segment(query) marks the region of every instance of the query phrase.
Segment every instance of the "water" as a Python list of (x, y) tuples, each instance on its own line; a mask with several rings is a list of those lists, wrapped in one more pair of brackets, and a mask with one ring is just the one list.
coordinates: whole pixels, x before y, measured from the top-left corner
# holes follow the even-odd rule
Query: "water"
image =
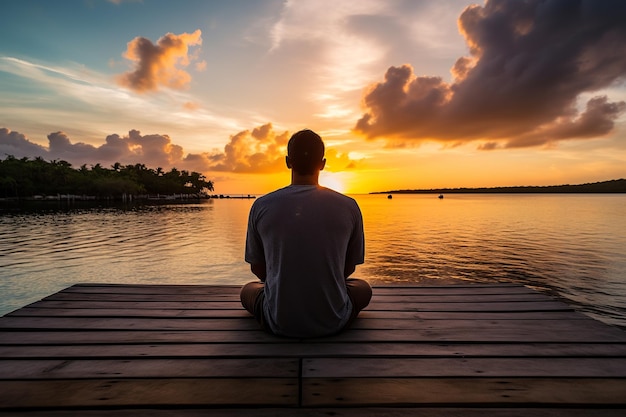
[[(363, 211), (366, 237), (366, 264), (358, 267), (355, 275), (367, 279), (371, 284), (392, 283), (444, 284), (453, 281), (521, 283), (560, 296), (585, 313), (611, 324), (626, 326), (626, 195), (532, 194), (508, 195), (502, 194), (450, 195), (441, 200), (432, 195), (396, 195), (392, 200), (383, 195), (354, 195)], [(47, 211), (0, 214), (0, 316), (76, 283), (87, 282), (163, 284), (242, 284), (254, 279), (243, 257), (247, 215), (253, 199), (220, 199), (191, 204), (85, 208), (59, 203)]]

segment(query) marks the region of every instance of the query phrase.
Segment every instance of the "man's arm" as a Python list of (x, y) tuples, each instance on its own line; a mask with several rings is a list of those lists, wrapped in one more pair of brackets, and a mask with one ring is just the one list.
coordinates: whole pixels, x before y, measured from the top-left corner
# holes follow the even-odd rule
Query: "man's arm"
[(262, 282), (265, 282), (266, 276), (266, 264), (264, 263), (260, 263), (256, 264), (251, 264), (251, 269), (252, 273), (258, 277)]

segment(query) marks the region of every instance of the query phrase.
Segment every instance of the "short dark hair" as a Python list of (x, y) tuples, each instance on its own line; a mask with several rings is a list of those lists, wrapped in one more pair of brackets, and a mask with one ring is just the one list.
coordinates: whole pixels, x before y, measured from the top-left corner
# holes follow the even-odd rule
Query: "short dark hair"
[(309, 175), (320, 169), (320, 164), (324, 156), (325, 146), (320, 136), (311, 130), (306, 129), (295, 133), (291, 137), (288, 143), (287, 150), (292, 169), (301, 174)]

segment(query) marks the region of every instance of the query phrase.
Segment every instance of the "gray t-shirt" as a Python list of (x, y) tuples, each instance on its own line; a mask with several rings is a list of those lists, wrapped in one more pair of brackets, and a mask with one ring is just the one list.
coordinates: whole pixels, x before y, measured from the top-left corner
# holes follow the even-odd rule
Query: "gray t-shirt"
[(245, 252), (245, 260), (251, 264), (266, 263), (265, 299), (264, 314), (273, 333), (294, 337), (312, 337), (328, 335), (340, 331), (349, 319), (352, 308), (346, 289), (344, 272), (346, 265), (355, 265), (364, 263), (364, 240), (362, 215), (356, 201), (351, 198), (327, 188), (313, 185), (291, 185), (258, 198), (250, 209)]

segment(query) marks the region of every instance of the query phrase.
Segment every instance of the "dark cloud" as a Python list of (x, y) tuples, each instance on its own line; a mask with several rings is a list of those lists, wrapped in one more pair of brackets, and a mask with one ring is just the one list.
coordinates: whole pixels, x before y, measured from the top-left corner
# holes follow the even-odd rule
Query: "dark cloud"
[(625, 102), (610, 102), (606, 96), (593, 97), (585, 103), (579, 103), (582, 94), (596, 92), (624, 79), (626, 75), (626, 57), (623, 46), (626, 42), (626, 2), (617, 0), (540, 0), (518, 1), (490, 0), (483, 6), (469, 6), (459, 17), (459, 27), (470, 49), (470, 56), (459, 58), (452, 69), (455, 81), (448, 83), (439, 77), (416, 76), (409, 65), (389, 68), (383, 81), (370, 87), (364, 96), (363, 102), (366, 112), (356, 125), (354, 130), (371, 139), (383, 137), (393, 141), (433, 139), (458, 143), (480, 139), (488, 141), (482, 148), (535, 146), (566, 139), (597, 137), (612, 132), (615, 120), (625, 111)]
[[(5, 128), (0, 128), (0, 155), (11, 155), (19, 158), (26, 157), (30, 158), (41, 157), (47, 160), (64, 160), (75, 166), (100, 164), (104, 166), (110, 166), (117, 162), (124, 165), (142, 163), (149, 167), (175, 168), (204, 172), (259, 173), (270, 173), (286, 171), (285, 159), (287, 142), (290, 136), (288, 131), (280, 133), (275, 132), (271, 123), (249, 130), (244, 130), (230, 137), (222, 152), (190, 153), (185, 155), (183, 147), (174, 143), (168, 135), (153, 134), (143, 135), (137, 130), (132, 130), (125, 136), (114, 134), (107, 136), (104, 143), (99, 146), (78, 142), (74, 144), (65, 132), (55, 132), (48, 135), (48, 147), (41, 146), (30, 141), (24, 135)], [(347, 154), (342, 154), (333, 149), (327, 149), (326, 155), (328, 171), (340, 171), (353, 168), (357, 161), (351, 160)]]
[(4, 159), (7, 156), (13, 156), (17, 158), (36, 156), (43, 156), (48, 154), (47, 149), (39, 145), (29, 141), (23, 134), (4, 128), (0, 128), (0, 157)]
[(47, 136), (49, 142), (48, 153), (51, 159), (58, 159), (65, 160), (69, 162), (79, 160), (88, 155), (94, 157), (98, 154), (98, 148), (91, 145), (79, 142), (79, 143), (72, 144), (70, 138), (62, 131), (52, 133)]
[(91, 165), (99, 163), (105, 166), (119, 162), (123, 164), (143, 163), (149, 166), (168, 168), (175, 166), (181, 167), (183, 159), (183, 147), (173, 144), (169, 136), (156, 134), (142, 136), (138, 130), (131, 130), (127, 136), (120, 136), (116, 134), (106, 137), (105, 143), (99, 146), (79, 142), (72, 143), (70, 137), (64, 132), (55, 132), (48, 135), (48, 148), (29, 141), (24, 135), (17, 132), (13, 132), (5, 128), (0, 128), (0, 152), (4, 155), (11, 155), (19, 158), (26, 157), (30, 158), (41, 157), (47, 160), (64, 160), (76, 166), (84, 164)]
[[(192, 60), (196, 59), (195, 55), (189, 55), (189, 46), (202, 45), (201, 31), (197, 30), (191, 34), (185, 33), (178, 35), (169, 33), (162, 37), (154, 45), (150, 40), (143, 37), (138, 37), (129, 42), (124, 57), (134, 62), (134, 69), (118, 77), (118, 82), (122, 85), (138, 92), (144, 92), (156, 90), (161, 86), (179, 89), (185, 87), (191, 80), (190, 74), (181, 68), (189, 65)], [(200, 68), (205, 63), (200, 62)]]

